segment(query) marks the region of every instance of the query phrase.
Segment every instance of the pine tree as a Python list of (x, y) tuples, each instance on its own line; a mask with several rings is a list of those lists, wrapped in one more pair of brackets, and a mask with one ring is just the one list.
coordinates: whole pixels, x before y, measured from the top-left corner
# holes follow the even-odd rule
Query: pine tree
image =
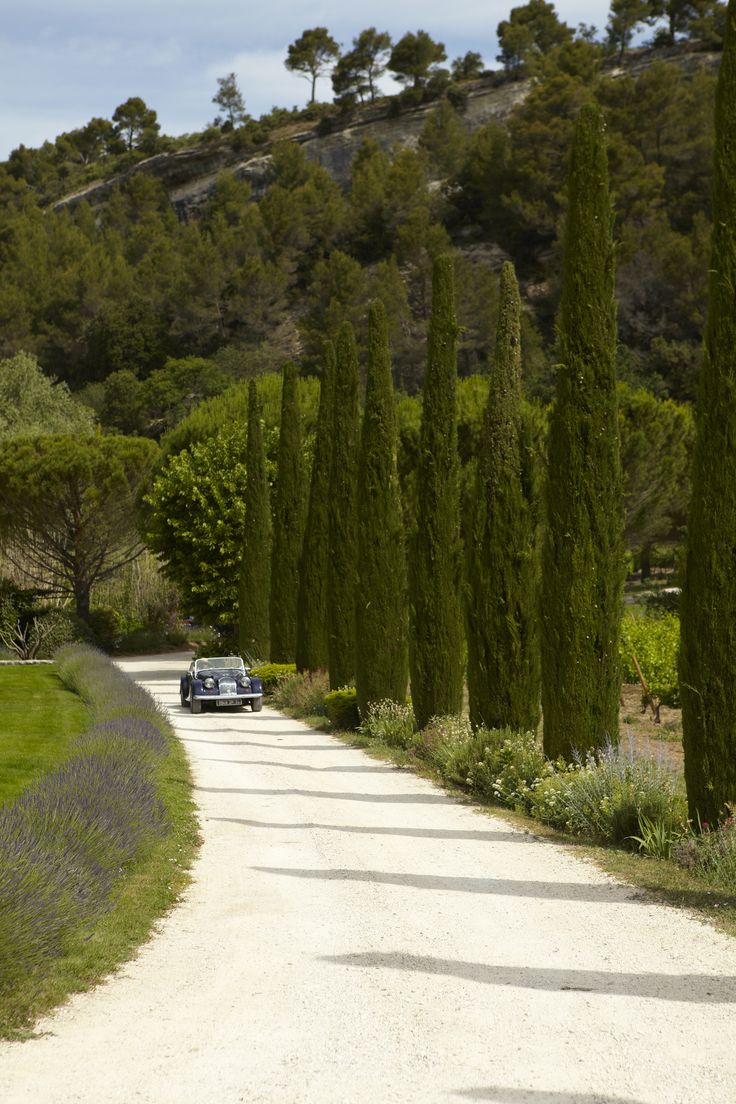
[(695, 823), (715, 823), (724, 812), (727, 803), (736, 803), (736, 680), (733, 675), (736, 652), (736, 442), (736, 304), (733, 297), (736, 284), (736, 0), (731, 0), (716, 95), (712, 241), (707, 328), (698, 396), (691, 507), (688, 526), (685, 578), (681, 605), (682, 625), (680, 671), (686, 783), (690, 813)]
[(470, 717), (473, 726), (535, 730), (539, 722), (538, 563), (535, 546), (535, 518), (531, 498), (530, 451), (525, 446), (521, 405), (521, 302), (513, 265), (507, 261), (501, 273), (499, 317), (474, 498), (474, 515), (468, 544), (466, 609), (468, 648), (468, 682)]
[(271, 657), (273, 662), (288, 662), (294, 660), (296, 639), (296, 611), (298, 587), (298, 573), (303, 534), (303, 480), (297, 382), (297, 368), (290, 363), (284, 366), (283, 379), (272, 553), (270, 612)]
[(587, 751), (618, 740), (618, 712), (621, 680), (618, 649), (623, 577), (622, 523), (623, 517), (615, 371), (616, 341), (612, 215), (603, 120), (596, 105), (585, 105), (577, 118), (570, 159), (562, 295), (558, 319), (558, 346), (560, 359), (548, 446), (547, 531), (543, 559), (542, 604), (542, 694), (545, 752), (551, 757)]
[(347, 684), (353, 679), (355, 671), (355, 608), (357, 545), (356, 505), (355, 501), (359, 434), (359, 412), (358, 403), (359, 369), (356, 344), (352, 324), (342, 323), (337, 340), (333, 416), (329, 517), (330, 559), (328, 571), (328, 643), (330, 688), (335, 689)]
[(356, 683), (359, 711), (364, 717), (371, 702), (387, 699), (403, 703), (406, 698), (408, 667), (406, 607), (406, 569), (404, 553), (404, 530), (397, 471), (397, 430), (386, 313), (382, 301), (374, 300), (369, 310), (365, 409), (363, 421), (357, 483), (358, 547), (356, 610)]
[(260, 409), (255, 380), (250, 380), (248, 390), (248, 418), (246, 452), (245, 516), (240, 579), (238, 620), (241, 653), (251, 659), (266, 659), (269, 655), (269, 624), (271, 533), (271, 517)]
[(296, 664), (300, 671), (328, 670), (329, 661), (327, 620), (328, 568), (330, 554), (329, 529), (330, 468), (332, 447), (335, 352), (331, 342), (325, 342), (322, 371), (319, 408), (310, 489), (308, 512), (300, 567), (297, 618)]
[(417, 529), (411, 542), (409, 559), (410, 645), (411, 692), (417, 724), (423, 728), (432, 716), (459, 713), (462, 703), (463, 678), (462, 571), (460, 538), (456, 400), (456, 341), (458, 330), (455, 316), (453, 263), (449, 256), (439, 256), (434, 264), (432, 306), (428, 338), (428, 360), (424, 386), (417, 473), (418, 494)]

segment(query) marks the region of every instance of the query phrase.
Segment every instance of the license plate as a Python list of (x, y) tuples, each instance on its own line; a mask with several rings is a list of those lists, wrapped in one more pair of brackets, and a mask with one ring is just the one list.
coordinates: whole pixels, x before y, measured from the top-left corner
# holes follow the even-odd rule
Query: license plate
[(233, 698), (229, 699), (220, 699), (215, 702), (218, 707), (227, 707), (239, 704), (237, 698)]

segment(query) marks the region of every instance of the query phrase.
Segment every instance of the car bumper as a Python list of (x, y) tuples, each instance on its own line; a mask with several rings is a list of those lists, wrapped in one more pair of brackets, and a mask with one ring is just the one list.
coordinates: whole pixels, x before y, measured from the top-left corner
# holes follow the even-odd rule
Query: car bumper
[(230, 695), (223, 696), (215, 694), (193, 694), (194, 700), (205, 701), (214, 701), (232, 704), (240, 704), (255, 699), (260, 699), (263, 693), (244, 693), (246, 694)]

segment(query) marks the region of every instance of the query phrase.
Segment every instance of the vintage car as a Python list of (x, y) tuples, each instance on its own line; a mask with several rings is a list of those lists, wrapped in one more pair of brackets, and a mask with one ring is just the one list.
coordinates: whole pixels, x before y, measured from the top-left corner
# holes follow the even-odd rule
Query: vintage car
[(257, 677), (250, 675), (250, 668), (246, 667), (241, 657), (232, 656), (199, 658), (192, 661), (187, 672), (180, 678), (180, 699), (183, 707), (189, 706), (193, 714), (200, 714), (204, 703), (211, 702), (217, 707), (243, 707), (249, 703), (253, 712), (261, 711), (263, 699), (262, 681)]

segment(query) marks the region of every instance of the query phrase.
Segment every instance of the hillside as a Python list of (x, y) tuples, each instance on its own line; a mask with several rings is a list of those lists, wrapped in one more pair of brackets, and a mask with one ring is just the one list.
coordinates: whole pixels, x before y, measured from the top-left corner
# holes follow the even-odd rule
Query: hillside
[(545, 400), (552, 393), (559, 223), (564, 214), (564, 172), (571, 125), (581, 103), (596, 98), (608, 116), (610, 164), (617, 208), (620, 377), (677, 399), (690, 399), (700, 353), (707, 265), (714, 73), (720, 56), (688, 43), (665, 49), (630, 51), (619, 66), (596, 45), (578, 37), (548, 52), (524, 81), (493, 74), (452, 86), (439, 98), (401, 96), (345, 111), (323, 104), (295, 114), (275, 110), (269, 119), (192, 139), (160, 139), (152, 157), (142, 147), (80, 162), (65, 136), (35, 152), (21, 147), (0, 170), (0, 356), (26, 351), (85, 398), (109, 428), (160, 433), (194, 403), (238, 378), (278, 367), (289, 357), (300, 359), (304, 373), (316, 370), (323, 340), (349, 318), (362, 338), (369, 299), (382, 297), (389, 313), (396, 384), (411, 393), (422, 384), (431, 263), (439, 251), (455, 252), (462, 331), (458, 362), (462, 376), (485, 370), (495, 325), (496, 273), (505, 257), (514, 259), (525, 299), (524, 364), (527, 391)]
[[(215, 191), (218, 175), (226, 169), (250, 184), (254, 196), (259, 197), (267, 188), (272, 146), (283, 139), (301, 144), (307, 158), (324, 167), (343, 189), (349, 187), (353, 160), (364, 141), (373, 141), (387, 154), (398, 147), (416, 149), (427, 120), (437, 109), (436, 100), (400, 110), (397, 96), (348, 112), (324, 116), (322, 122), (305, 120), (275, 132), (262, 153), (244, 158), (231, 141), (206, 142), (149, 157), (125, 172), (89, 184), (53, 203), (54, 210), (74, 209), (82, 200), (94, 207), (104, 202), (135, 173), (150, 175), (161, 181), (178, 216), (184, 220), (199, 212)], [(514, 79), (500, 71), (466, 83), (461, 118), (463, 127), (471, 134), (492, 121), (506, 121), (514, 108), (525, 100), (532, 85), (532, 78)], [(601, 68), (606, 77), (637, 76), (661, 61), (674, 65), (687, 76), (701, 69), (716, 70), (721, 56), (718, 52), (697, 50), (689, 43), (673, 47), (629, 50), (620, 63), (615, 59), (606, 59)]]

